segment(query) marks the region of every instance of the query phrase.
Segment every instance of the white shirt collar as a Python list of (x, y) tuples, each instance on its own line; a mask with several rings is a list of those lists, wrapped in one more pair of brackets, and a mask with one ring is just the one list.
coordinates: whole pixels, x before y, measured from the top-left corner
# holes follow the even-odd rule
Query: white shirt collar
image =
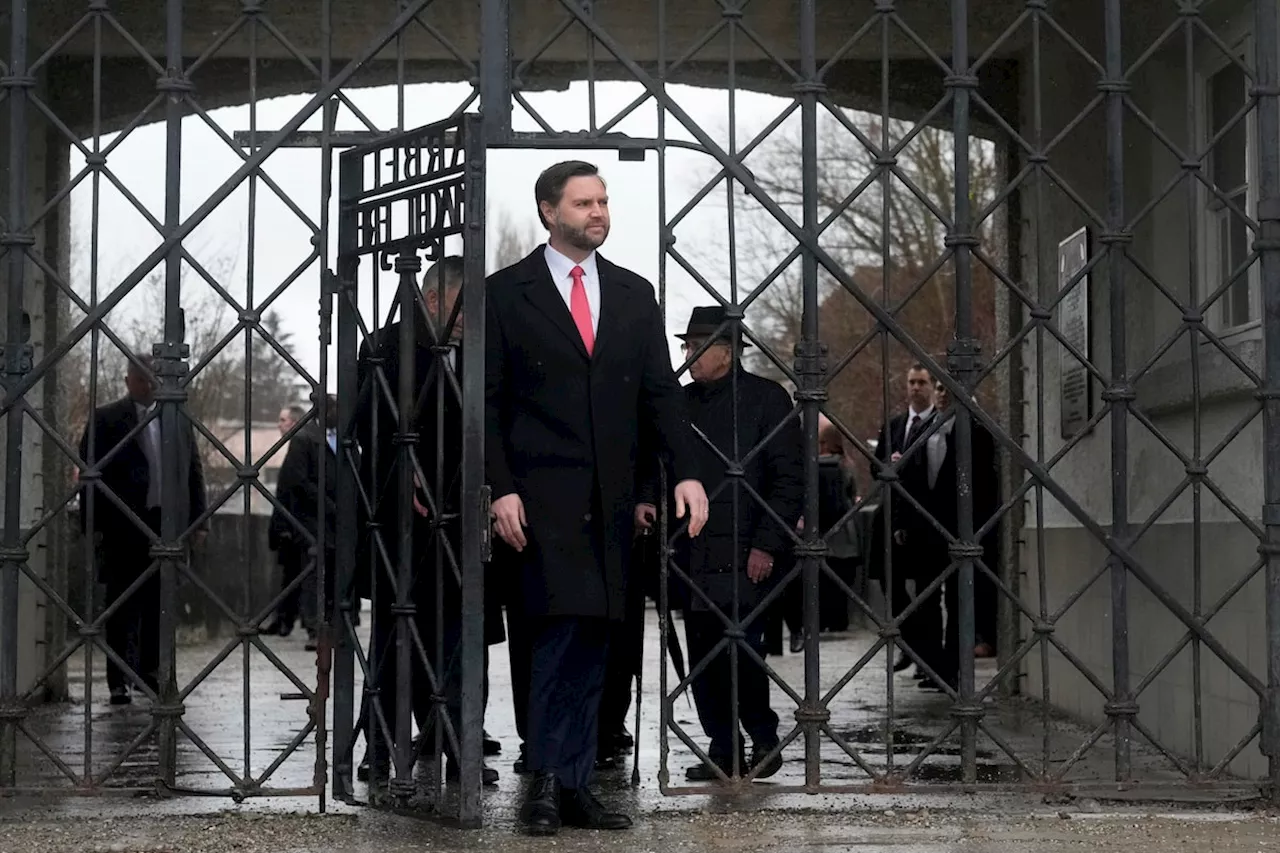
[(909, 417), (917, 417), (921, 420), (924, 420), (933, 413), (934, 407), (931, 405), (919, 412), (912, 410), (909, 411)]
[(571, 285), (571, 272), (574, 266), (581, 266), (584, 272), (584, 276), (587, 280), (598, 281), (597, 259), (596, 252), (592, 251), (581, 263), (574, 261), (547, 243), (545, 249), (546, 262), (558, 287)]

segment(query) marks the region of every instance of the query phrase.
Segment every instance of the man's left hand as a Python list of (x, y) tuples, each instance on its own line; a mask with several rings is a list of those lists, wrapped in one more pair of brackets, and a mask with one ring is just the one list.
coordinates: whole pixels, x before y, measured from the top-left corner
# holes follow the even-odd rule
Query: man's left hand
[(754, 583), (760, 583), (771, 575), (774, 563), (773, 557), (760, 549), (752, 548), (748, 556), (747, 573), (750, 580)]
[(676, 517), (682, 519), (688, 514), (688, 533), (690, 537), (695, 537), (701, 532), (708, 518), (708, 501), (704, 488), (699, 480), (683, 480), (675, 486), (674, 494)]

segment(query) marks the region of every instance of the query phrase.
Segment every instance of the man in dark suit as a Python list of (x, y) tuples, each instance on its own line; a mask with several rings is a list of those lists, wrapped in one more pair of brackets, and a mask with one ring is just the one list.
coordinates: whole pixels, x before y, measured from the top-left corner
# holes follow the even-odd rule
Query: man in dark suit
[[(899, 482), (904, 490), (922, 504), (927, 498), (923, 446), (906, 453), (925, 434), (935, 414), (932, 398), (933, 382), (928, 369), (916, 362), (906, 372), (908, 411), (895, 415), (881, 428), (875, 452), (881, 462), (896, 463), (906, 455), (898, 471)], [(886, 574), (883, 511), (886, 502), (893, 504), (890, 516), (892, 569), (892, 601), (895, 617), (907, 608), (912, 600), (906, 585), (908, 579), (917, 579), (914, 573), (918, 556), (907, 538), (907, 530), (919, 527), (918, 510), (899, 493), (889, 497), (890, 489), (886, 488), (880, 493), (881, 507), (873, 524), (868, 559), (877, 568), (883, 584)], [(918, 607), (908, 615), (900, 627), (902, 641), (914, 650), (919, 639), (918, 624), (923, 615)], [(901, 652), (894, 667), (894, 671), (903, 671), (913, 666), (912, 658)]]
[(606, 186), (591, 163), (572, 161), (551, 166), (536, 180), (535, 198), (550, 239), (526, 258), (490, 277), (487, 285), (486, 356), (486, 464), (496, 533), (515, 552), (506, 556), (512, 584), (520, 584), (531, 648), (530, 694), (527, 721), (529, 769), (535, 774), (521, 818), (531, 834), (554, 834), (562, 824), (603, 829), (626, 829), (630, 818), (606, 811), (588, 789), (597, 750), (598, 716), (611, 622), (623, 619), (632, 539), (638, 433), (649, 427), (675, 471), (677, 515), (688, 518), (690, 534), (697, 534), (705, 522), (707, 505), (679, 383), (675, 379), (652, 284), (596, 255), (610, 228)]
[[(411, 643), (413, 712), (421, 732), (433, 734), (440, 715), (447, 714), (456, 735), (461, 738), (461, 565), (461, 475), (462, 417), (461, 402), (448, 373), (460, 376), (465, 355), (459, 348), (465, 318), (460, 309), (449, 326), (463, 286), (465, 267), (461, 256), (446, 256), (423, 274), (421, 288), (426, 317), (415, 302), (408, 309), (415, 321), (413, 354), (400, 352), (401, 319), (373, 334), (361, 347), (356, 431), (362, 450), (361, 482), (373, 501), (382, 547), (371, 540), (361, 549), (364, 596), (373, 596), (374, 622), (373, 646), (379, 691), (388, 715), (395, 706), (397, 655), (395, 600), (389, 580), (398, 581), (400, 544), (399, 511), (402, 503), (411, 505), (412, 585), (409, 596), (414, 605), (417, 630), (441, 689), (434, 690), (416, 644)], [(398, 390), (401, 369), (412, 360), (415, 383), (410, 423), (418, 441), (412, 446), (419, 470), (412, 473), (417, 486), (410, 495), (400, 495), (401, 449), (394, 439), (398, 428)], [(486, 583), (485, 646), (503, 642), (500, 587)], [(459, 770), (451, 741), (443, 737), (447, 778), (456, 779)], [(378, 766), (361, 774), (386, 775), (386, 755), (371, 757)], [(481, 779), (490, 786), (498, 782), (498, 771), (484, 766)], [(436, 637), (437, 616), (442, 616), (442, 654), (437, 658)], [(433, 706), (433, 694), (444, 696), (444, 708)], [(485, 738), (486, 755), (499, 745)], [(433, 350), (437, 343), (448, 348), (443, 354)], [(442, 593), (437, 596), (437, 573)]]
[[(125, 378), (127, 397), (96, 409), (80, 441), (79, 452), (91, 469), (97, 469), (100, 487), (94, 487), (94, 476), (81, 472), (81, 530), (87, 535), (92, 533), (97, 547), (97, 573), (106, 588), (106, 606), (111, 607), (152, 564), (150, 545), (161, 529), (161, 507), (165, 501), (178, 506), (180, 530), (206, 511), (206, 498), (202, 466), (191, 423), (183, 422), (177, 437), (180, 481), (172, 487), (162, 481), (162, 425), (156, 408), (151, 356), (142, 355), (129, 363)], [(153, 573), (107, 618), (106, 642), (152, 692), (156, 692), (159, 657), (160, 574)], [(112, 705), (131, 703), (131, 679), (114, 660), (107, 658), (107, 677)], [(196, 543), (203, 539), (204, 530), (198, 530), (193, 537)], [(124, 508), (98, 489), (109, 490)], [(150, 415), (145, 425), (138, 429), (140, 423)]]
[[(959, 521), (955, 413), (948, 390), (939, 382), (935, 387), (934, 401), (938, 417), (944, 419), (936, 432), (927, 439), (925, 458), (928, 491), (924, 505), (934, 520), (953, 537), (958, 535)], [(973, 647), (966, 650), (959, 647), (959, 575), (958, 568), (922, 606), (925, 616), (919, 622), (919, 644), (914, 647), (939, 678), (953, 689), (957, 687), (961, 653), (973, 654)], [(996, 452), (993, 437), (980, 423), (971, 420), (973, 530), (976, 534), (987, 522), (1000, 505)], [(918, 564), (917, 582), (926, 587), (952, 564), (947, 540), (935, 526), (926, 523), (909, 532)], [(999, 527), (995, 524), (981, 541), (985, 552), (983, 562), (993, 571), (998, 571)], [(987, 576), (974, 564), (975, 614), (983, 605), (978, 599), (983, 594), (995, 594), (995, 589), (983, 581)], [(941, 684), (930, 681), (923, 686), (941, 688)]]
[[(292, 562), (288, 578), (304, 577), (294, 592), (295, 601), (299, 603), (304, 627), (307, 633), (306, 650), (315, 651), (320, 623), (316, 606), (316, 583), (321, 509), (323, 505), (326, 600), (332, 597), (337, 531), (337, 513), (336, 496), (338, 458), (336, 441), (337, 398), (329, 394), (325, 399), (326, 411), (326, 430), (322, 432), (317, 421), (307, 424), (292, 439), (280, 469), (277, 493), (282, 508), (292, 515), (292, 522), (281, 515), (279, 521), (288, 538), (289, 558)], [(321, 458), (325, 469), (321, 478)]]

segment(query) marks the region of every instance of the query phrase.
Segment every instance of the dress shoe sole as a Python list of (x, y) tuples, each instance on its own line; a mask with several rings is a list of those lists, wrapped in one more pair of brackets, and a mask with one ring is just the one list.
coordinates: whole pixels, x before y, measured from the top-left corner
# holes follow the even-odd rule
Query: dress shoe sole
[(560, 827), (547, 825), (535, 825), (525, 824), (525, 834), (535, 837), (548, 837), (557, 835)]

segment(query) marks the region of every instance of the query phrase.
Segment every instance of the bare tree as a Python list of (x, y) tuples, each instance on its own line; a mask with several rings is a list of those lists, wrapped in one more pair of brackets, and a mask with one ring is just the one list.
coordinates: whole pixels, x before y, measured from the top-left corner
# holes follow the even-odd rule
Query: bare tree
[(502, 269), (524, 258), (541, 240), (538, 229), (533, 223), (519, 221), (504, 211), (496, 216), (491, 246), (490, 257), (492, 270)]
[[(954, 138), (948, 131), (894, 121), (882, 126), (879, 117), (849, 112), (846, 116), (868, 142), (880, 147), (886, 132), (890, 149), (901, 146), (892, 169), (835, 117), (824, 114), (819, 123), (817, 199), (820, 220), (829, 221), (818, 242), (866, 297), (893, 312), (900, 326), (930, 354), (942, 359), (954, 334), (955, 272), (945, 240), (954, 205)], [(885, 370), (890, 380), (890, 410), (900, 402), (900, 376), (914, 359), (834, 277), (819, 269), (819, 332), (836, 375), (829, 376), (829, 407), (861, 438), (873, 438), (883, 417)], [(748, 324), (786, 364), (800, 336), (804, 302), (799, 261), (793, 261), (746, 311)], [(802, 142), (798, 129), (778, 131), (747, 160), (758, 183), (797, 222), (803, 218)], [(771, 274), (797, 243), (770, 215), (743, 204), (738, 211), (737, 263), (744, 293)], [(993, 146), (976, 138), (971, 140), (970, 193), (975, 215), (984, 210), (995, 196), (999, 177)], [(987, 353), (994, 336), (994, 278), (984, 266), (973, 264), (975, 329)], [(997, 235), (990, 215), (976, 229), (980, 244), (990, 251)], [(785, 376), (767, 356), (755, 355), (753, 369), (780, 379)], [(849, 360), (852, 350), (870, 337), (872, 341)]]

